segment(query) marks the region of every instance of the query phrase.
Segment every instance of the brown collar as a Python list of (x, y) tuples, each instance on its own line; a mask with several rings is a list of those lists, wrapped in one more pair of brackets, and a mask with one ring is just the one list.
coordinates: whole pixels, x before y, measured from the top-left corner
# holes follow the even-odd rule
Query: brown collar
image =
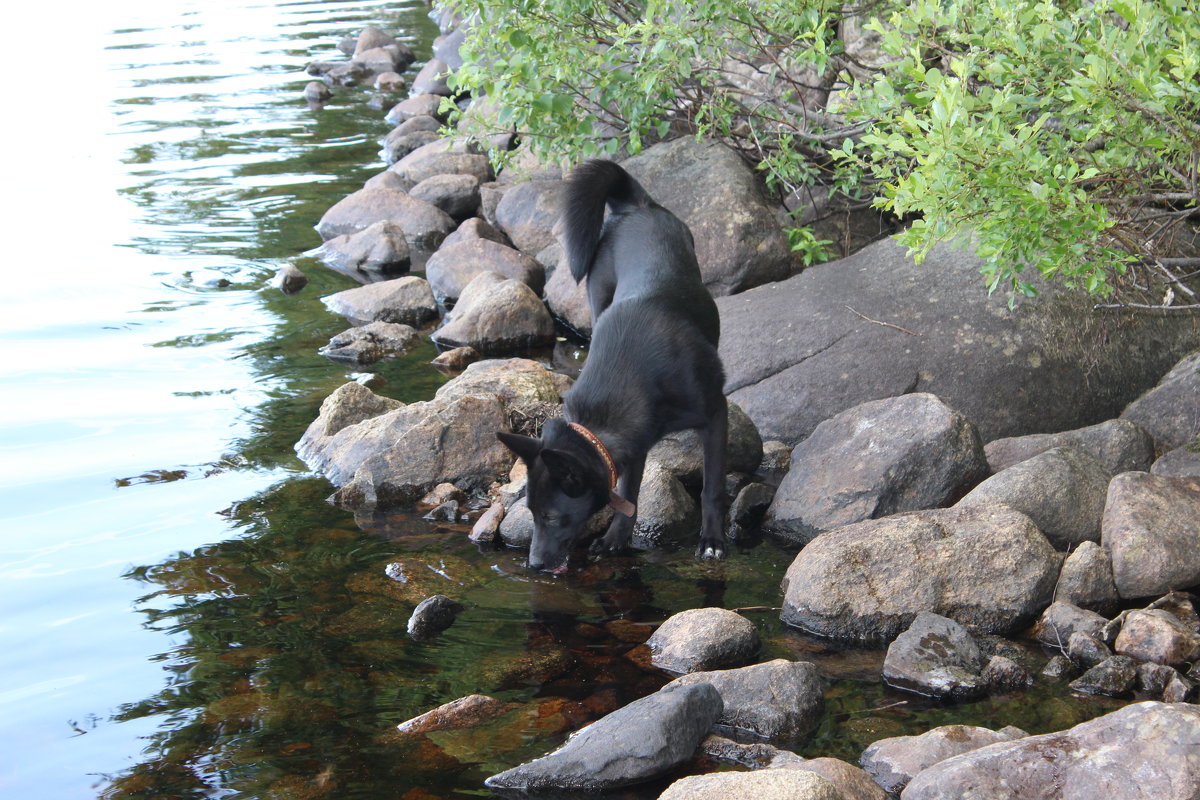
[(616, 492), (618, 477), (618, 471), (611, 453), (599, 438), (587, 428), (577, 423), (569, 422), (569, 426), (591, 444), (607, 468), (609, 480), (609, 493), (610, 505), (617, 511), (629, 517), (633, 517), (636, 512), (636, 507)]

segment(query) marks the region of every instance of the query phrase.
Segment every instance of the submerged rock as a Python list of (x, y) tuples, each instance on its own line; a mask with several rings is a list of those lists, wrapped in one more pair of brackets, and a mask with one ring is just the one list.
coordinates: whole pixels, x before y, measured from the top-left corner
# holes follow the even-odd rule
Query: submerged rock
[(469, 695), (445, 704), (397, 725), (397, 729), (403, 733), (426, 733), (445, 730), (455, 730), (473, 727), (504, 712), (507, 708), (506, 704), (494, 698), (484, 695)]
[(951, 619), (927, 612), (918, 614), (909, 628), (895, 639), (888, 648), (884, 663), (883, 678), (889, 685), (929, 696), (959, 700), (978, 696), (986, 692), (987, 686), (981, 675), (987, 661), (971, 635), (963, 626)]
[(407, 626), (408, 634), (418, 640), (432, 639), (449, 627), (465, 608), (463, 604), (443, 595), (434, 595), (424, 600), (414, 609)]
[(358, 366), (372, 364), (384, 358), (402, 354), (411, 349), (419, 340), (418, 331), (407, 325), (378, 321), (359, 327), (355, 327), (332, 337), (327, 345), (319, 349), (319, 353), (334, 361)]
[(345, 317), (354, 324), (365, 324), (377, 321), (417, 326), (438, 317), (437, 305), (427, 281), (416, 276), (406, 276), (400, 278), (374, 283), (361, 287), (342, 291), (322, 298), (322, 302), (330, 310)]

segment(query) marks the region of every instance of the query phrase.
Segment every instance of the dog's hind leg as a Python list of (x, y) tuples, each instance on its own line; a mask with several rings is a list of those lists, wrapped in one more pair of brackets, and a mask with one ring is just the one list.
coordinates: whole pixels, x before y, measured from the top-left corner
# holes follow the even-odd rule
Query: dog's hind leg
[(635, 511), (632, 517), (616, 511), (606, 533), (591, 545), (590, 552), (594, 554), (606, 555), (621, 554), (629, 551), (632, 538), (633, 529), (636, 522), (636, 506), (644, 472), (645, 455), (624, 469), (618, 481), (617, 492), (634, 506)]
[(695, 557), (702, 559), (723, 559), (726, 553), (726, 539), (724, 531), (725, 503), (725, 480), (728, 431), (727, 403), (722, 396), (718, 409), (711, 416), (707, 426), (702, 432), (704, 455), (703, 488), (701, 497), (702, 527)]

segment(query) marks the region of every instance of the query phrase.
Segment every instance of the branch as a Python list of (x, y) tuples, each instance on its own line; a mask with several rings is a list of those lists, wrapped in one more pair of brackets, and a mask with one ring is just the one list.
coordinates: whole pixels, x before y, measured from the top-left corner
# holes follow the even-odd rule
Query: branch
[(1140, 310), (1166, 312), (1182, 311), (1185, 312), (1195, 312), (1200, 311), (1200, 303), (1187, 305), (1173, 306), (1131, 303), (1118, 303), (1116, 304), (1098, 304), (1093, 306), (1093, 311), (1106, 310)]

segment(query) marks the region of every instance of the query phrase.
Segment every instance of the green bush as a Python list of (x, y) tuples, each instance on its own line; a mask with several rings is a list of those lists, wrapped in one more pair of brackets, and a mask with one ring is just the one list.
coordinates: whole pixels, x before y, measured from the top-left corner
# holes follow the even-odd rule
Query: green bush
[[(1160, 290), (1182, 297), (1191, 291), (1173, 270), (1193, 259), (1171, 260), (1197, 216), (1200, 140), (1200, 12), (1196, 0), (1036, 2), (1029, 0), (879, 0), (856, 6), (825, 0), (709, 0), (694, 3), (485, 0), (454, 0), (450, 5), (468, 21), (467, 63), (454, 78), (461, 89), (490, 96), (496, 113), (472, 124), (517, 131), (540, 157), (566, 161), (629, 150), (681, 133), (719, 138), (744, 153), (780, 195), (817, 182), (874, 202), (910, 223), (899, 237), (919, 259), (936, 243), (970, 234), (984, 261), (988, 287), (1032, 293), (1027, 267), (1065, 285), (1107, 295), (1117, 275), (1135, 286), (1157, 277)], [(812, 243), (812, 233), (795, 232), (793, 242)], [(878, 36), (873, 44), (852, 32), (865, 30)], [(809, 244), (806, 259), (821, 257)]]

